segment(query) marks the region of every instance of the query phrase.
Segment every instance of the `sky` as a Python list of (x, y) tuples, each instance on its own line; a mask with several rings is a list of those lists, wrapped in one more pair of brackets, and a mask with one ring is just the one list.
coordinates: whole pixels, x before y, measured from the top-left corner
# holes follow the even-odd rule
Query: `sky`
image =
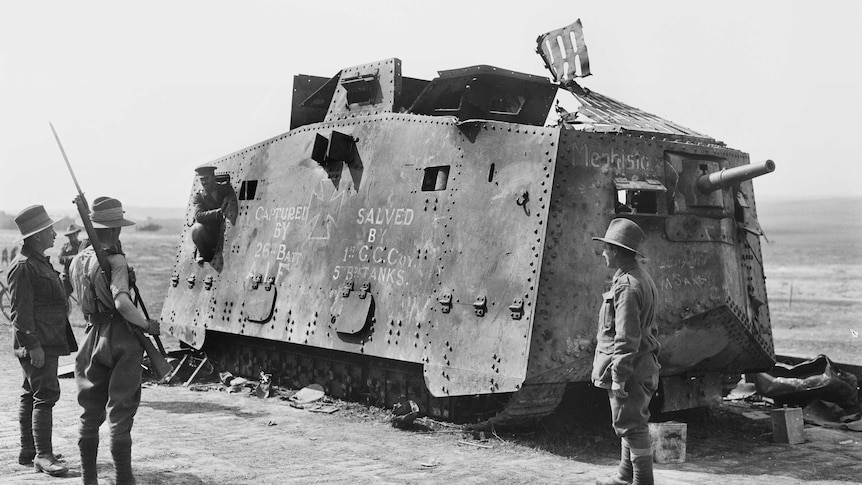
[(593, 74), (580, 83), (593, 90), (711, 136), (749, 154), (753, 162), (774, 159), (777, 171), (754, 181), (758, 200), (861, 196), (862, 164), (855, 142), (862, 133), (862, 68), (858, 59), (862, 38), (862, 2), (780, 0), (703, 2), (681, 1), (451, 1), (418, 2), (398, 1), (161, 1), (133, 2), (0, 0), (0, 210), (13, 214), (32, 204), (44, 204), (52, 214), (74, 213), (75, 189), (48, 124), (53, 122), (88, 199), (104, 194), (120, 198), (126, 206), (184, 208), (194, 180), (193, 168), (289, 130), (293, 75), (304, 74), (331, 77), (344, 67), (395, 57), (401, 59), (403, 76), (431, 80), (438, 71), (483, 64), (549, 77), (534, 42), (542, 34), (581, 19)]

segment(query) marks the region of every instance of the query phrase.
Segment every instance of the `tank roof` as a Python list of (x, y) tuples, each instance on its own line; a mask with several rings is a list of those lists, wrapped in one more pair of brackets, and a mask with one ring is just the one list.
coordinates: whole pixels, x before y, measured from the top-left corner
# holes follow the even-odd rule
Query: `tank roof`
[(584, 131), (633, 133), (638, 134), (661, 134), (669, 137), (694, 138), (698, 141), (723, 145), (724, 144), (705, 134), (701, 133), (596, 92), (580, 86), (573, 82), (567, 86), (580, 104), (576, 112), (563, 115), (563, 122), (577, 126)]

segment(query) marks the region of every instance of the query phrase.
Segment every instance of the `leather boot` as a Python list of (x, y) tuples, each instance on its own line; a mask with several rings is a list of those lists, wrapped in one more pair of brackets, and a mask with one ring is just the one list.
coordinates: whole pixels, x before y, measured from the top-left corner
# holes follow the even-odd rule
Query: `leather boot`
[(81, 437), (78, 442), (81, 457), (82, 485), (98, 485), (98, 480), (97, 459), (99, 439), (98, 434), (93, 437)]
[(42, 472), (55, 477), (64, 475), (68, 471), (68, 467), (63, 464), (52, 454), (45, 456), (37, 455), (33, 461), (34, 469), (38, 472)]
[(21, 448), (19, 452), (19, 456), (18, 461), (20, 465), (32, 465), (34, 459), (37, 454), (33, 437), (32, 422), (33, 403), (31, 395), (29, 399), (22, 397), (19, 408), (19, 418), (20, 440)]
[(613, 476), (606, 479), (600, 479), (596, 481), (596, 485), (628, 485), (632, 483), (633, 477), (633, 465), (631, 460), (630, 449), (628, 444), (625, 440), (621, 440), (621, 460), (617, 470)]
[(635, 457), (633, 461), (634, 480), (633, 480), (632, 485), (654, 485), (653, 466), (653, 456), (642, 456), (640, 457)]
[(116, 485), (133, 485), (136, 483), (132, 472), (131, 461), (131, 448), (132, 442), (130, 437), (117, 438), (113, 437), (111, 444), (111, 451), (114, 462), (116, 474)]
[(33, 411), (32, 427), (34, 442), (37, 454), (33, 461), (34, 469), (37, 471), (46, 473), (52, 476), (60, 476), (66, 473), (69, 469), (59, 461), (53, 453), (52, 442), (52, 408), (41, 408), (37, 407)]

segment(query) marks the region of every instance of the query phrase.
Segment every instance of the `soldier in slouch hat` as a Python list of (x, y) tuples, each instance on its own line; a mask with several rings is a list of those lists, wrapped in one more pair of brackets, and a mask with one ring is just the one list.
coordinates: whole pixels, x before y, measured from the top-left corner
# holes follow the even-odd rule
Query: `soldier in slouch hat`
[(605, 243), (603, 256), (608, 267), (615, 270), (610, 291), (604, 293), (598, 322), (597, 339), (592, 375), (594, 385), (608, 390), (613, 428), (621, 440), (621, 460), (616, 474), (605, 480), (597, 480), (597, 485), (650, 485), (654, 484), (652, 451), (648, 427), (650, 401), (658, 386), (660, 366), (658, 360), (660, 345), (657, 337), (658, 331), (654, 318), (657, 298), (657, 288), (651, 277), (638, 263), (636, 256), (640, 254), (640, 246), (645, 237), (644, 232), (635, 222), (624, 218), (618, 218), (611, 221), (604, 237), (592, 238)]
[(23, 209), (15, 218), (23, 243), (20, 253), (12, 260), (7, 276), (11, 297), (11, 313), (15, 331), (14, 352), (23, 370), (24, 378), (19, 410), (19, 424), (21, 436), (19, 463), (23, 465), (33, 465), (36, 470), (54, 476), (64, 475), (68, 469), (54, 453), (52, 444), (53, 408), (61, 395), (58, 377), (58, 360), (60, 355), (67, 355), (78, 349), (68, 318), (67, 295), (57, 272), (43, 252), (53, 247), (56, 236), (53, 226), (54, 222), (40, 204)]
[(94, 247), (95, 241), (74, 258), (70, 268), (71, 276), (83, 314), (88, 323), (88, 334), (76, 359), (75, 372), (79, 403), (83, 409), (80, 423), (79, 448), (81, 455), (82, 478), (85, 485), (94, 485), (99, 482), (96, 463), (99, 441), (99, 427), (108, 418), (111, 440), (110, 447), (118, 485), (135, 484), (131, 466), (131, 427), (140, 402), (143, 350), (142, 345), (133, 333), (135, 325), (155, 336), (160, 333), (159, 321), (148, 320), (133, 302), (130, 291), (129, 268), (119, 240), (121, 228), (135, 223), (124, 218), (122, 205), (118, 199), (101, 197), (94, 200), (90, 217), (98, 243), (107, 255), (109, 272), (101, 269)]

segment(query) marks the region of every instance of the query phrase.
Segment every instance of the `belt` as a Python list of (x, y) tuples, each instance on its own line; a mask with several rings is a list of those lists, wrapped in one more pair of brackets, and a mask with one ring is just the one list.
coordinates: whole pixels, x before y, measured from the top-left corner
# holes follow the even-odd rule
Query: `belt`
[(93, 324), (107, 323), (117, 321), (122, 321), (123, 319), (122, 315), (117, 311), (110, 311), (108, 312), (102, 312), (87, 314), (84, 315), (85, 319), (88, 323)]

